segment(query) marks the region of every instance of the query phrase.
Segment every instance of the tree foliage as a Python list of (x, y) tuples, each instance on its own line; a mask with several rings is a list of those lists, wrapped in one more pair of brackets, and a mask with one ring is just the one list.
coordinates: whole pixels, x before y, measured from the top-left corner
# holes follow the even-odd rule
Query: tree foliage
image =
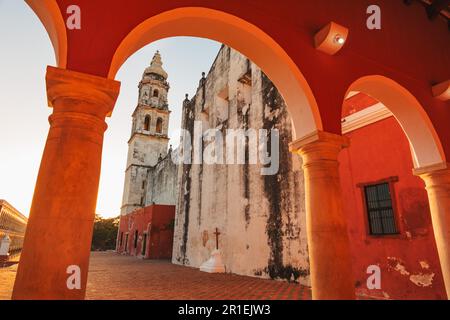
[(93, 236), (91, 247), (91, 250), (96, 251), (114, 250), (116, 245), (116, 240), (118, 229), (119, 221), (119, 217), (106, 219), (96, 214), (94, 223)]

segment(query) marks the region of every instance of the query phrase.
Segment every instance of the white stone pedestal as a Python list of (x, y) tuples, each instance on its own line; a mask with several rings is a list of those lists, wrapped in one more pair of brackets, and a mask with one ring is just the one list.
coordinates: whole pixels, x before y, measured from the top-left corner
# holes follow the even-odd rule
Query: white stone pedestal
[(8, 235), (6, 235), (1, 239), (0, 244), (0, 262), (4, 262), (8, 261), (9, 255), (9, 249), (11, 241), (11, 240)]
[(222, 261), (222, 259), (220, 251), (216, 249), (211, 254), (211, 255), (210, 259), (203, 263), (200, 267), (200, 271), (211, 273), (225, 273), (225, 267)]

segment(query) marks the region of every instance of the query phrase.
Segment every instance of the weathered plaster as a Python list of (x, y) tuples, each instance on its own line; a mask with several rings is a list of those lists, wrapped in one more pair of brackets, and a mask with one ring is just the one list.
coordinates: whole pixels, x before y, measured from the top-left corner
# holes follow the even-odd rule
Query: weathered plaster
[(288, 144), (292, 138), (290, 120), (283, 100), (276, 89), (259, 68), (242, 55), (234, 50), (224, 46), (219, 53), (206, 78), (201, 79), (195, 96), (183, 104), (183, 127), (193, 135), (193, 120), (202, 120), (204, 130), (211, 128), (217, 128), (225, 133), (227, 129), (278, 129), (280, 133), (280, 170), (275, 176), (260, 176), (261, 164), (228, 165), (222, 164), (186, 164), (179, 167), (180, 192), (176, 217), (173, 262), (191, 266), (198, 267), (207, 260), (215, 246), (215, 237), (213, 233), (216, 227), (220, 230), (219, 242), (227, 272), (260, 277), (298, 281), (305, 284), (309, 283), (309, 273), (306, 242), (304, 203), (304, 193), (300, 163), (298, 158), (289, 153)]

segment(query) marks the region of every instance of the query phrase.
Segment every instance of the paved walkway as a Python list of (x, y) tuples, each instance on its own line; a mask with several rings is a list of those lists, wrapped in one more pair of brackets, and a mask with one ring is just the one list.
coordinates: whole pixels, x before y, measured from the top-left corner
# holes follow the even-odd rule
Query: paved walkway
[[(168, 261), (144, 260), (127, 256), (123, 256), (110, 252), (94, 252), (91, 256), (86, 299), (139, 299), (143, 300), (150, 299), (178, 299), (182, 300), (197, 299), (235, 299), (239, 300), (256, 299), (268, 300), (275, 299), (310, 299), (310, 290), (300, 285), (281, 281), (265, 280), (256, 278), (226, 274), (211, 274), (200, 272), (198, 269), (174, 265)], [(0, 299), (10, 299), (17, 265), (0, 269)]]
[(14, 281), (16, 274), (17, 268), (17, 264), (7, 267), (3, 268), (0, 268), (0, 300), (8, 300), (11, 298)]

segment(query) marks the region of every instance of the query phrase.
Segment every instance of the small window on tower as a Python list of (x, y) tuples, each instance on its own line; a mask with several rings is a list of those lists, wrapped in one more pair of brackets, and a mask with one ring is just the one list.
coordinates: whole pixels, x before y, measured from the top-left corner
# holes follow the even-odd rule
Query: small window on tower
[(150, 116), (146, 116), (144, 122), (144, 129), (145, 131), (149, 131), (150, 129)]
[(156, 127), (156, 131), (157, 133), (161, 133), (162, 131), (163, 120), (160, 118), (157, 119)]
[(159, 96), (159, 92), (156, 88), (153, 92), (153, 97), (158, 97)]

